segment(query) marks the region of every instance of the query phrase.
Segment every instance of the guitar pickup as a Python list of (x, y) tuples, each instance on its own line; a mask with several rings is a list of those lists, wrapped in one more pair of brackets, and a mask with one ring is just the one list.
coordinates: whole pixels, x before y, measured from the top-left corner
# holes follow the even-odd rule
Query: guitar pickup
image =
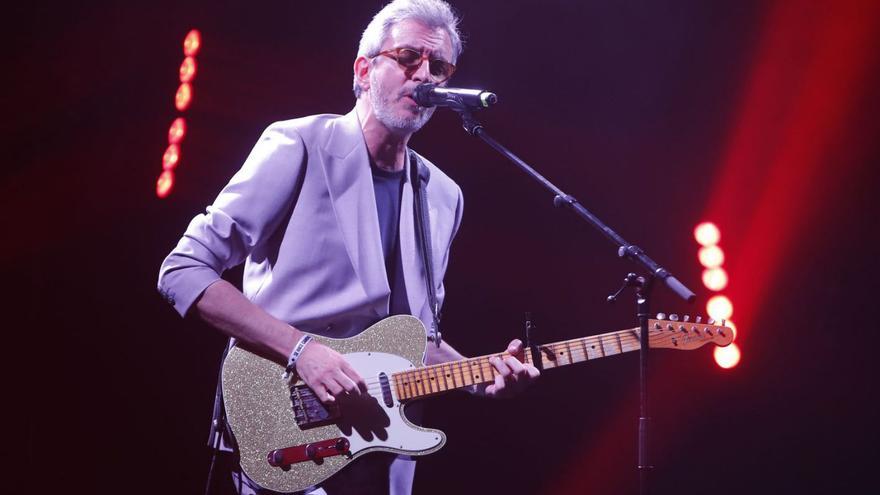
[(348, 439), (343, 437), (286, 448), (273, 450), (267, 454), (267, 461), (272, 467), (288, 468), (293, 464), (308, 461), (313, 461), (320, 463), (323, 458), (341, 455), (350, 455), (350, 443)]

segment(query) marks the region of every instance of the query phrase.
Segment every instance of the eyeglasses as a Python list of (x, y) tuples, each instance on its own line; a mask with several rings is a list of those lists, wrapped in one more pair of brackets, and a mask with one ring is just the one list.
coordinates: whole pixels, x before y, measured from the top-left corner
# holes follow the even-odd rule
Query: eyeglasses
[(418, 51), (408, 48), (396, 48), (379, 52), (374, 58), (382, 55), (397, 61), (399, 65), (408, 71), (417, 71), (424, 61), (427, 60), (429, 64), (429, 71), (435, 83), (439, 84), (449, 79), (456, 70), (456, 66), (450, 63), (440, 59), (430, 59), (428, 55), (419, 53)]

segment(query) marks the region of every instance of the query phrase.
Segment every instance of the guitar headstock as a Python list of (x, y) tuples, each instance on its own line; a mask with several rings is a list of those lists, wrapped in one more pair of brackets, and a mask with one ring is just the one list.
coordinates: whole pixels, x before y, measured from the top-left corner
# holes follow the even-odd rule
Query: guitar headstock
[(680, 318), (674, 314), (668, 316), (660, 312), (655, 319), (649, 319), (649, 326), (650, 346), (657, 348), (668, 348), (684, 350), (696, 349), (710, 342), (720, 346), (727, 346), (735, 340), (735, 331), (730, 327), (726, 326), (724, 319), (719, 324), (710, 319), (703, 324), (701, 317), (697, 317), (693, 322), (687, 314)]

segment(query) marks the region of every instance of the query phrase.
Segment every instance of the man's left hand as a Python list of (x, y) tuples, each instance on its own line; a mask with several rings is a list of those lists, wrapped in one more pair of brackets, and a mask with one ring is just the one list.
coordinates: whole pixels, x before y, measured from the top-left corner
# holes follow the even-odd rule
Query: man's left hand
[(498, 373), (493, 384), (486, 387), (484, 392), (486, 396), (494, 398), (507, 398), (518, 394), (531, 384), (540, 374), (539, 370), (531, 364), (526, 364), (520, 361), (524, 356), (522, 343), (519, 339), (515, 339), (510, 342), (506, 351), (509, 355), (503, 358), (495, 357), (490, 358), (490, 362), (494, 366)]

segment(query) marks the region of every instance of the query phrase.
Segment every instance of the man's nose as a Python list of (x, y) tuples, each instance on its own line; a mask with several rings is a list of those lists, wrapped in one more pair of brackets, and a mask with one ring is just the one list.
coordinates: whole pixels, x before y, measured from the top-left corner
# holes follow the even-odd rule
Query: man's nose
[(411, 75), (411, 79), (419, 81), (431, 81), (430, 64), (428, 60), (422, 59), (420, 64), (417, 68), (413, 70)]

